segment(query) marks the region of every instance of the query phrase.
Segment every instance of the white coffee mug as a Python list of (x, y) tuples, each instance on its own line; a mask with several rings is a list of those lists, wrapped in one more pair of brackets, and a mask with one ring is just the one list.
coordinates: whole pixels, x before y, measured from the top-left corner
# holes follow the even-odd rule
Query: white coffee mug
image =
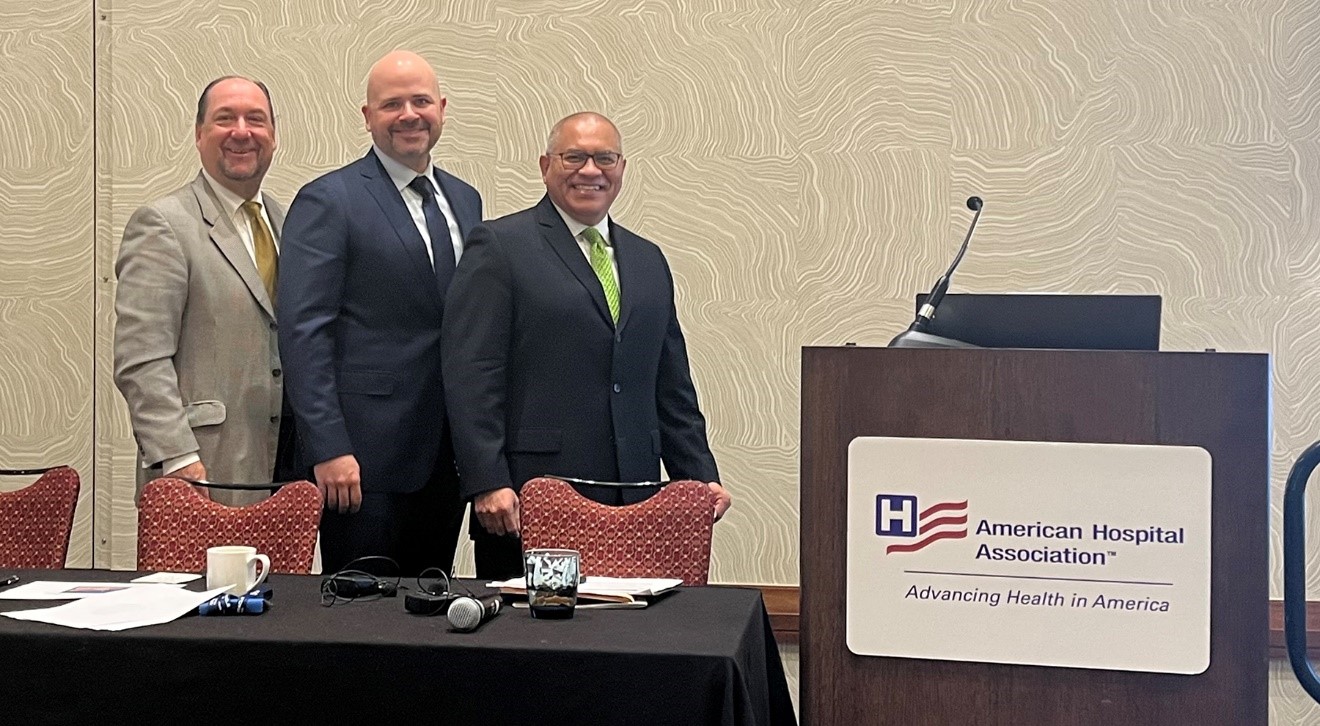
[[(270, 570), (270, 560), (266, 555), (257, 553), (255, 547), (245, 546), (219, 546), (206, 549), (207, 565), (206, 573), (207, 589), (211, 590), (224, 587), (229, 593), (240, 594), (248, 592), (265, 580)], [(261, 562), (261, 570), (258, 576), (256, 564)]]

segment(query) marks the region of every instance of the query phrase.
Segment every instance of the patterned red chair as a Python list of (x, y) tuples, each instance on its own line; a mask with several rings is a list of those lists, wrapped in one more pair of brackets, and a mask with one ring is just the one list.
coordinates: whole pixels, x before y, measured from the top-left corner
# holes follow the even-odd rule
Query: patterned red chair
[(0, 470), (1, 475), (10, 475), (40, 473), (40, 477), (32, 484), (22, 489), (0, 494), (0, 567), (60, 569), (64, 567), (74, 512), (80, 490), (79, 475), (70, 467), (62, 466), (46, 470)]
[(270, 557), (272, 572), (308, 574), (312, 566), (322, 506), (321, 495), (316, 486), (305, 480), (283, 485), (274, 495), (258, 503), (240, 507), (231, 507), (203, 497), (186, 481), (162, 477), (146, 484), (139, 505), (138, 540), (138, 570), (146, 571), (204, 572), (206, 567), (206, 548), (231, 544), (251, 546)]
[(539, 477), (526, 483), (520, 492), (523, 548), (565, 548), (580, 551), (580, 573), (591, 576), (679, 578), (687, 585), (706, 585), (709, 573), (714, 505), (714, 496), (705, 484), (693, 481), (672, 482), (651, 498), (637, 504), (613, 506), (598, 503), (584, 497), (564, 480)]

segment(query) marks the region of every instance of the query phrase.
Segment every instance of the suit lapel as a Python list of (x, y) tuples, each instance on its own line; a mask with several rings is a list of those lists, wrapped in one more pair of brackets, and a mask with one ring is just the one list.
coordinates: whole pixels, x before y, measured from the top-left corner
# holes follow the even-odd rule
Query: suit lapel
[(434, 167), (434, 177), (439, 180), (441, 190), (449, 204), (449, 206), (455, 217), (460, 233), (466, 238), (472, 228), (481, 222), (477, 210), (471, 209), (465, 205), (461, 204), (462, 198), (460, 194), (458, 185), (452, 177), (438, 167)]
[(614, 249), (615, 261), (618, 269), (620, 301), (620, 315), (617, 327), (620, 330), (624, 329), (640, 289), (640, 285), (644, 284), (645, 278), (641, 271), (637, 252), (640, 241), (628, 230), (614, 223), (611, 218), (611, 243)]
[(597, 311), (608, 325), (614, 326), (600, 281), (557, 211), (548, 197), (544, 197), (536, 210), (536, 217), (544, 239), (592, 297)]
[(203, 176), (199, 173), (192, 185), (193, 192), (197, 199), (203, 221), (210, 226), (210, 238), (240, 277), (264, 311), (273, 319), (274, 315), (273, 306), (251, 258), (230, 217), (222, 212), (217, 199)]
[(436, 276), (425, 247), (426, 243), (418, 230), (398, 189), (372, 150), (358, 164), (367, 188), (391, 226), (425, 289), (433, 292), (428, 296), (437, 307), (442, 306), (443, 302), (436, 281)]
[(263, 204), (266, 214), (269, 219), (272, 228), (271, 231), (277, 243), (280, 241), (284, 217), (284, 210), (268, 195), (263, 193)]

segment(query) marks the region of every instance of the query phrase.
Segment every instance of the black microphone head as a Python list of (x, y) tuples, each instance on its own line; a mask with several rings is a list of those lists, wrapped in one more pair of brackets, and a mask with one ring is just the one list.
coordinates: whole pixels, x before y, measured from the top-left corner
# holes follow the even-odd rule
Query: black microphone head
[(972, 196), (967, 199), (966, 203), (968, 208), (974, 211), (980, 210), (982, 206), (983, 202), (981, 198), (977, 196)]

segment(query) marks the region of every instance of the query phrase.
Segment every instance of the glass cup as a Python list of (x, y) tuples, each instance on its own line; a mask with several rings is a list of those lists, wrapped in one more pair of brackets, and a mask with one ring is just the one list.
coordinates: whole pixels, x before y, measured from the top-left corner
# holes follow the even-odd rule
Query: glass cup
[(526, 587), (531, 615), (539, 619), (567, 619), (573, 617), (578, 593), (580, 558), (578, 551), (565, 549), (531, 549), (526, 552)]

